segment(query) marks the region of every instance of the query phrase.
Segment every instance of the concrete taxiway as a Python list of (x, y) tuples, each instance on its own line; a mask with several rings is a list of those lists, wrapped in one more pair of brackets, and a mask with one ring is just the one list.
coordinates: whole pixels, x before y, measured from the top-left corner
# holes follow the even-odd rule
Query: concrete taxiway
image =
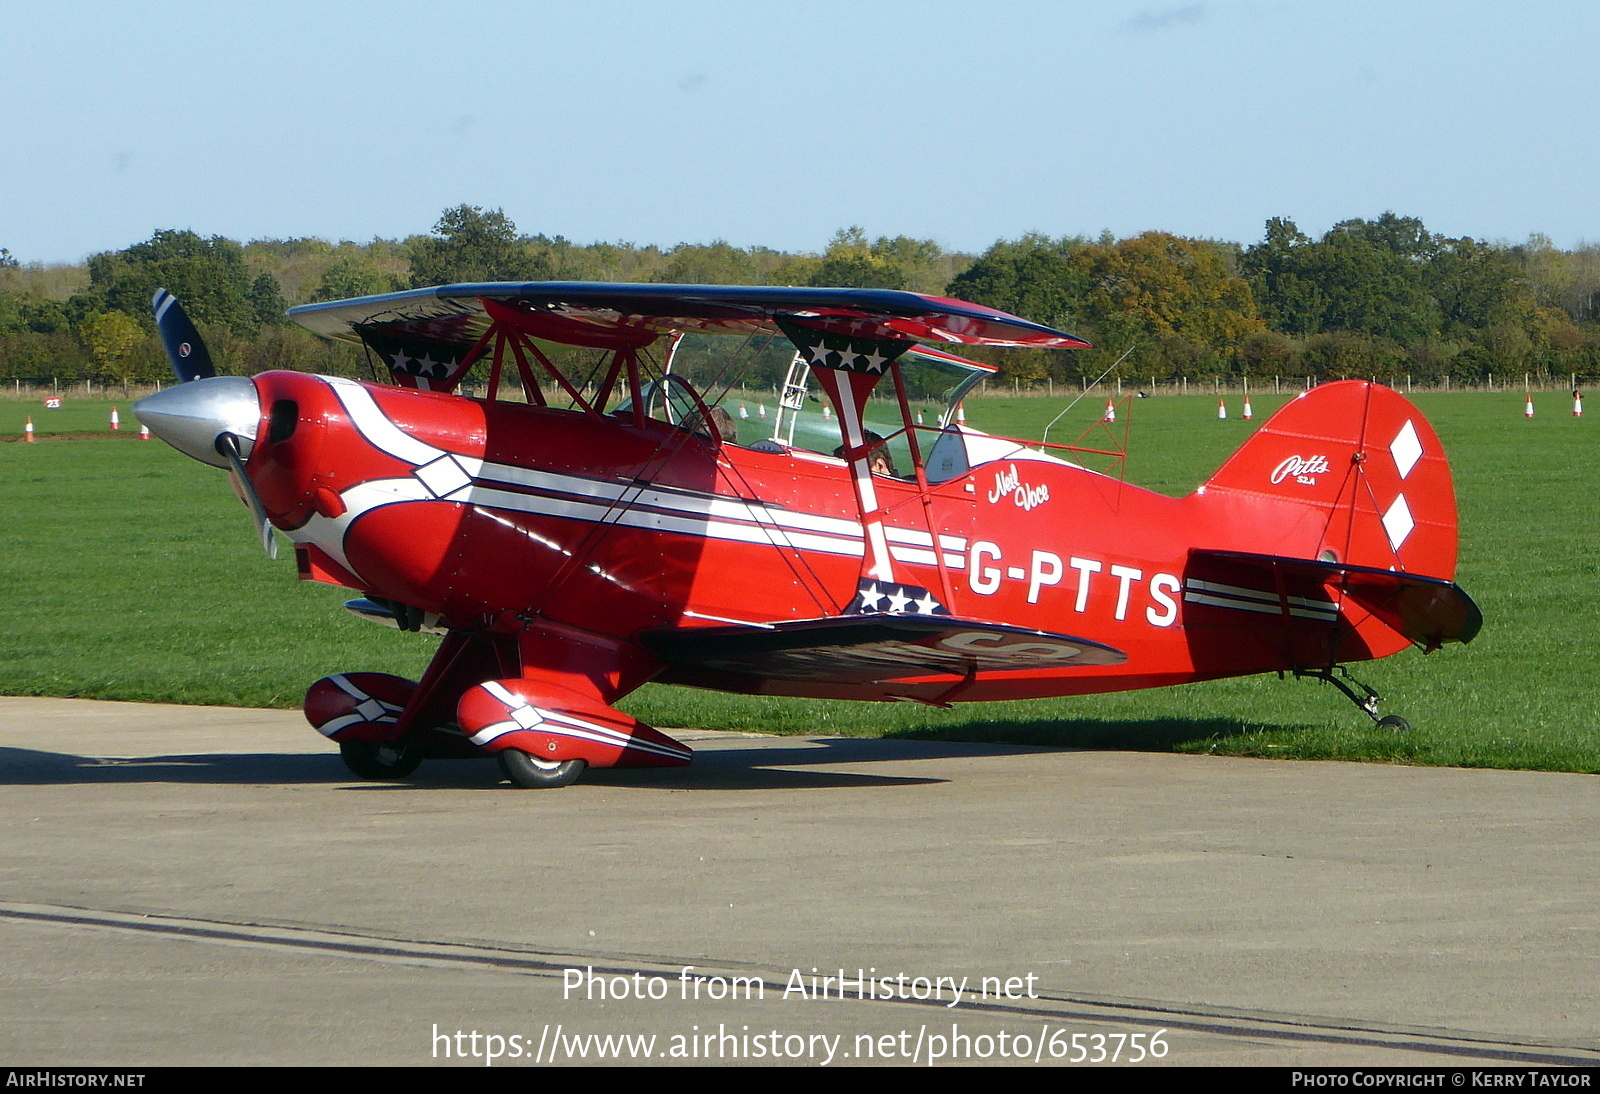
[(642, 1062), (860, 1063), (866, 1061), (1055, 1062), (1161, 1055), (1160, 1063), (1482, 1066), (1600, 1063), (1599, 782), (1583, 776), (688, 732), (697, 762), (683, 770), (595, 772), (563, 791), (513, 791), (491, 763), (428, 763), (406, 784), (359, 783), (296, 713), (0, 698), (0, 1057), (15, 1065), (471, 1063), (522, 1066), (610, 1052)]

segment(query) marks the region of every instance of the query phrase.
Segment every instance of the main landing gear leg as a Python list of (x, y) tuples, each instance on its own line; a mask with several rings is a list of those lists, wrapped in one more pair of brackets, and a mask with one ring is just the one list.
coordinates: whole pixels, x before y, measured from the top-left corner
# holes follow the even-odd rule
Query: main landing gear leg
[(1397, 715), (1380, 716), (1378, 709), (1381, 697), (1373, 688), (1353, 678), (1343, 665), (1335, 665), (1330, 668), (1310, 670), (1297, 668), (1293, 670), (1295, 678), (1308, 678), (1334, 685), (1381, 728), (1402, 732), (1409, 730), (1410, 726), (1407, 720)]

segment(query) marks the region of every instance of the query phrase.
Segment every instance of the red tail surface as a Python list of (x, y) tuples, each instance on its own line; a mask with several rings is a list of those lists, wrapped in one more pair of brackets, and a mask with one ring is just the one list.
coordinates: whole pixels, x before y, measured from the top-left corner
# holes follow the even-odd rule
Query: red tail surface
[(1363, 382), (1339, 382), (1314, 389), (1285, 406), (1197, 492), (1230, 545), (1191, 550), (1186, 598), (1191, 604), (1190, 627), (1205, 627), (1204, 607), (1281, 614), (1283, 663), (1298, 669), (1326, 669), (1337, 663), (1386, 656), (1412, 643), (1428, 651), (1446, 642), (1470, 642), (1483, 622), (1477, 606), (1453, 583), (1457, 546), (1457, 516), (1449, 467), (1437, 436), (1415, 406), (1392, 390)]
[(1256, 535), (1241, 529), (1240, 539), (1261, 553), (1448, 579), (1454, 576), (1457, 551), (1457, 517), (1452, 480), (1443, 448), (1428, 422), (1410, 402), (1393, 390), (1367, 382), (1348, 381), (1322, 385), (1296, 398), (1271, 418), (1199, 491), (1246, 521), (1271, 514), (1272, 520), (1258, 520)]

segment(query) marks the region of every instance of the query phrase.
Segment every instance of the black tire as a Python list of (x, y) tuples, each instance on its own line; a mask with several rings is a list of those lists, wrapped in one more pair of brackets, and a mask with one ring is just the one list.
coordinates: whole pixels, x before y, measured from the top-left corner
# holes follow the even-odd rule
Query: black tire
[(521, 750), (507, 748), (496, 755), (503, 773), (514, 786), (527, 789), (543, 789), (564, 787), (576, 781), (587, 766), (584, 760), (578, 759), (562, 762), (542, 761)]
[(421, 750), (413, 745), (398, 750), (388, 745), (381, 746), (362, 740), (347, 740), (340, 743), (341, 758), (351, 772), (362, 779), (381, 781), (394, 781), (406, 779), (417, 769), (422, 759)]
[(1401, 733), (1409, 731), (1411, 727), (1407, 720), (1397, 715), (1389, 715), (1378, 720), (1377, 725), (1380, 729), (1386, 729)]

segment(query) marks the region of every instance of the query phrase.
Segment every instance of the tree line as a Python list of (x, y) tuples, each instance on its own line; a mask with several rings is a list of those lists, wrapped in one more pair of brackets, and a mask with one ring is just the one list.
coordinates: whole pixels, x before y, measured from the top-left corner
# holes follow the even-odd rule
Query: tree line
[(1314, 240), (1285, 217), (1267, 220), (1261, 241), (1246, 245), (1152, 231), (1128, 238), (1030, 235), (996, 242), (979, 256), (945, 251), (935, 241), (869, 236), (859, 227), (841, 229), (819, 255), (716, 243), (662, 247), (624, 243), (576, 244), (559, 236), (523, 235), (502, 211), (463, 205), (445, 211), (429, 234), (360, 244), (310, 239), (236, 241), (173, 229), (71, 268), (24, 264), (0, 248), (0, 380), (134, 383), (165, 379), (167, 371), (147, 306), (156, 286), (169, 288), (183, 301), (225, 371), (243, 374), (282, 367), (358, 377), (369, 370), (358, 349), (323, 342), (284, 320), (287, 306), (454, 282), (556, 280), (879, 287), (951, 296), (995, 307), (1087, 337), (1097, 348), (1073, 354), (977, 350), (1019, 386), (1093, 379), (1120, 357), (1123, 376), (1158, 379), (1376, 376), (1479, 383), (1492, 376), (1600, 377), (1600, 245), (1560, 250), (1542, 236), (1511, 245), (1431, 234), (1419, 219), (1385, 213), (1373, 220), (1347, 219)]

